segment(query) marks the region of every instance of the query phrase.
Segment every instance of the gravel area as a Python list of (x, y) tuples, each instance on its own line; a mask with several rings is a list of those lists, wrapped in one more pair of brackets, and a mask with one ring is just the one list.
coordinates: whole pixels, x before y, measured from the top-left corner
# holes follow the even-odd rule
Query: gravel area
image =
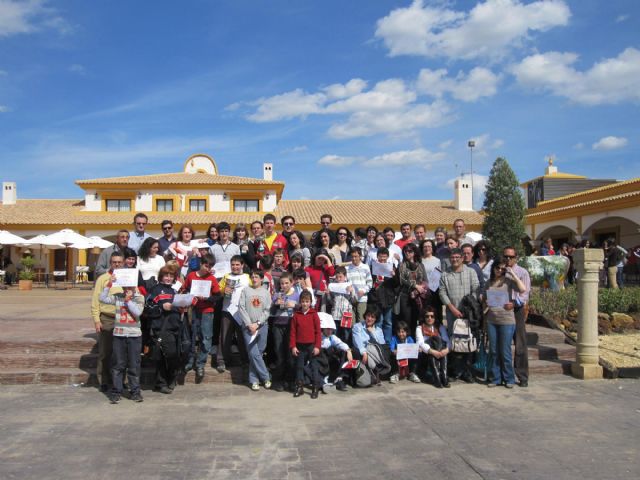
[(613, 365), (618, 368), (625, 367), (640, 367), (640, 333), (631, 333), (604, 335), (599, 337), (599, 353), (601, 358), (608, 363)]

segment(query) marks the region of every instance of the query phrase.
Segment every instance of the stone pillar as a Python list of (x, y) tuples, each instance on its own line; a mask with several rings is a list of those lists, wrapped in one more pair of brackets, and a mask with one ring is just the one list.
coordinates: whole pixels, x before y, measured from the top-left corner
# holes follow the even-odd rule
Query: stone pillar
[(599, 249), (576, 249), (573, 255), (574, 265), (578, 273), (578, 331), (576, 355), (576, 361), (571, 365), (571, 370), (574, 377), (582, 379), (599, 379), (603, 377), (603, 368), (599, 365), (598, 342), (598, 295), (599, 271), (603, 265), (603, 251)]

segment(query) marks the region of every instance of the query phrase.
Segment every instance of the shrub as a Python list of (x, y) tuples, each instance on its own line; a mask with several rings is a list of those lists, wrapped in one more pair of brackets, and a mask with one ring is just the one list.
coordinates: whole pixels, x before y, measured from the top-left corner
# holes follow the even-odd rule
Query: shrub
[[(536, 290), (531, 291), (529, 304), (531, 312), (550, 318), (566, 318), (568, 313), (577, 308), (577, 286), (569, 286), (565, 290), (557, 292)], [(631, 313), (640, 311), (640, 287), (627, 287), (620, 289), (599, 289), (598, 300), (598, 311), (610, 314), (614, 312), (623, 313)]]

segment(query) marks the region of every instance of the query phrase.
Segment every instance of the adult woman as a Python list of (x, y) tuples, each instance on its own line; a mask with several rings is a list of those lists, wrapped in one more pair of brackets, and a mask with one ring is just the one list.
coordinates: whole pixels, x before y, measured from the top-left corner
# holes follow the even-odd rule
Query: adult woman
[(440, 268), (442, 262), (435, 255), (435, 241), (431, 239), (426, 239), (421, 242), (419, 246), (421, 254), (421, 260), (423, 265), (425, 269), (425, 273), (429, 275), (435, 270)]
[(214, 244), (218, 241), (218, 237), (217, 224), (213, 223), (208, 227), (206, 234), (206, 241), (210, 246)]
[(235, 228), (233, 233), (232, 242), (239, 246), (241, 255), (245, 261), (245, 271), (252, 271), (255, 267), (255, 252), (253, 243), (250, 241), (245, 223), (238, 223)]
[(489, 280), (491, 273), (491, 268), (493, 260), (489, 258), (489, 249), (488, 245), (484, 240), (480, 240), (475, 244), (474, 249), (474, 261), (482, 270), (485, 282)]
[(345, 227), (338, 227), (336, 234), (337, 242), (334, 248), (336, 259), (336, 264), (342, 264), (347, 263), (351, 261), (350, 247), (353, 239), (353, 237), (349, 229)]
[(436, 244), (434, 240), (430, 239), (425, 239), (420, 244), (420, 250), (422, 254), (421, 261), (424, 267), (426, 276), (431, 293), (427, 299), (427, 303), (435, 312), (437, 321), (442, 322), (442, 304), (439, 297), (438, 291), (440, 278), (442, 273), (441, 268), (441, 260), (435, 256)]
[[(335, 245), (332, 240), (331, 232), (327, 229), (323, 229), (318, 233), (315, 248), (316, 246), (316, 251), (325, 250), (331, 261), (335, 265), (341, 258), (340, 253), (334, 250)], [(338, 255), (336, 258), (336, 254)]]
[(295, 230), (290, 233), (288, 241), (289, 247), (289, 258), (291, 259), (293, 255), (300, 255), (303, 260), (303, 267), (309, 266), (311, 259), (311, 254), (309, 250), (305, 245), (304, 237), (301, 232)]
[(159, 241), (151, 237), (146, 239), (141, 246), (138, 253), (138, 267), (144, 281), (148, 280), (153, 277), (157, 280), (159, 271), (165, 264), (164, 258), (158, 254), (159, 250)]
[(503, 384), (508, 388), (513, 388), (515, 381), (511, 347), (516, 326), (515, 321), (513, 297), (515, 290), (522, 294), (526, 289), (521, 280), (516, 276), (511, 267), (507, 267), (503, 259), (496, 259), (493, 263), (490, 279), (485, 289), (483, 299), (487, 309), (486, 320), (490, 346), (491, 360), (490, 370), (491, 376), (488, 386), (492, 387)]
[[(373, 246), (368, 250), (367, 259), (367, 264), (371, 267), (373, 262), (377, 260), (377, 255), (378, 249), (383, 247), (385, 248), (387, 247), (386, 243), (386, 239), (382, 233), (377, 233), (374, 238), (373, 242)], [(392, 259), (390, 257), (388, 262), (393, 263)]]
[(186, 270), (190, 259), (194, 256), (199, 255), (198, 249), (195, 243), (192, 246), (192, 241), (196, 233), (190, 225), (183, 225), (180, 229), (177, 237), (177, 241), (171, 244), (169, 251), (176, 259), (179, 265), (184, 271), (181, 272), (184, 277), (186, 274)]
[(364, 263), (369, 263), (369, 259), (371, 255), (370, 251), (373, 250), (373, 257), (375, 260), (375, 250), (378, 250), (375, 246), (375, 239), (378, 232), (377, 228), (371, 225), (367, 227), (366, 234), (366, 245), (363, 251), (364, 257)]
[(609, 238), (603, 243), (603, 247), (605, 258), (605, 265), (607, 274), (608, 288), (613, 289), (617, 289), (621, 287), (622, 279), (622, 271), (624, 266), (625, 250), (617, 246), (614, 238)]
[(399, 307), (399, 315), (398, 319), (403, 321), (410, 326), (410, 331), (415, 331), (418, 317), (422, 310), (426, 305), (426, 301), (428, 293), (427, 279), (425, 270), (420, 258), (420, 254), (416, 245), (409, 243), (403, 249), (403, 260), (400, 265), (398, 271), (398, 276), (400, 289), (398, 301)]
[(438, 256), (441, 261), (441, 268), (442, 272), (446, 272), (451, 269), (450, 254), (451, 251), (456, 248), (459, 248), (459, 244), (458, 240), (451, 236), (447, 237), (445, 244), (447, 246), (438, 250)]

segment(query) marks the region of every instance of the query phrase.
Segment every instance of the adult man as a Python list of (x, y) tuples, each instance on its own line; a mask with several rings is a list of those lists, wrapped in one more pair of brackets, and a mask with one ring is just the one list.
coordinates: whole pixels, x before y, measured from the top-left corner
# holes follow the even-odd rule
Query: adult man
[(529, 372), (528, 363), (528, 358), (527, 339), (525, 323), (528, 315), (528, 302), (531, 285), (530, 277), (528, 271), (516, 264), (518, 259), (514, 246), (509, 246), (504, 248), (503, 253), (503, 258), (507, 266), (511, 268), (516, 277), (521, 280), (525, 287), (524, 293), (520, 293), (514, 290), (513, 295), (514, 311), (516, 322), (516, 328), (514, 336), (515, 344), (514, 367), (515, 373), (519, 381), (519, 385), (525, 389), (528, 385), (528, 376)]
[(449, 254), (446, 243), (447, 233), (446, 229), (443, 227), (437, 227), (434, 232), (434, 236), (436, 244), (436, 248), (434, 253), (438, 258), (443, 259), (443, 254), (445, 253)]
[(273, 255), (275, 248), (281, 248), (284, 250), (285, 258), (285, 266), (288, 265), (288, 241), (284, 236), (276, 232), (275, 231), (276, 217), (272, 214), (267, 214), (263, 217), (264, 231), (265, 254)]
[(395, 231), (390, 227), (384, 227), (383, 231), (389, 252), (390, 256), (393, 260), (394, 265), (397, 266), (402, 262), (403, 255), (402, 254), (402, 248), (395, 244)]
[(479, 265), (473, 262), (473, 257), (474, 253), (472, 244), (466, 243), (461, 246), (461, 248), (463, 259), (463, 263), (468, 267), (473, 269), (477, 274), (480, 285), (480, 291), (484, 290), (484, 283), (485, 285), (484, 276), (482, 270)]
[(134, 230), (133, 235), (130, 236), (128, 243), (129, 248), (133, 249), (137, 254), (140, 247), (146, 238), (148, 238), (151, 236), (145, 232), (146, 226), (148, 222), (148, 217), (143, 213), (137, 213), (134, 217)]
[(239, 246), (231, 242), (230, 237), (230, 225), (224, 221), (217, 224), (218, 238), (218, 242), (215, 243), (209, 248), (215, 260), (214, 275), (218, 281), (226, 274), (231, 271), (230, 261), (233, 256), (240, 256), (241, 254)]
[(398, 246), (402, 250), (406, 244), (411, 242), (411, 225), (408, 223), (403, 223), (400, 228), (402, 237), (399, 239), (395, 240), (394, 244)]
[(465, 231), (466, 227), (464, 221), (461, 219), (456, 219), (453, 224), (454, 234), (453, 236), (458, 240), (458, 244), (461, 245), (467, 243), (471, 244), (471, 246), (475, 245), (475, 241), (470, 237), (466, 235)]
[(129, 238), (129, 232), (124, 229), (117, 231), (115, 244), (103, 250), (99, 257), (95, 267), (95, 278), (98, 278), (102, 275), (107, 272), (110, 267), (110, 260), (112, 253), (117, 252), (123, 254), (126, 247), (127, 249)]
[(311, 241), (314, 246), (317, 242), (317, 238), (321, 231), (328, 230), (331, 238), (331, 242), (335, 244), (336, 238), (335, 232), (330, 228), (332, 221), (332, 216), (326, 213), (321, 215), (320, 220), (321, 228), (317, 231), (312, 234)]
[(281, 223), (283, 227), (283, 231), (282, 234), (287, 240), (289, 239), (289, 235), (294, 231), (295, 227), (295, 218), (292, 216), (288, 215), (281, 217)]
[[(101, 275), (96, 281), (92, 297), (91, 309), (91, 313), (94, 324), (95, 330), (98, 336), (98, 358), (96, 374), (102, 392), (107, 392), (112, 384), (111, 371), (112, 337), (115, 320), (115, 306), (100, 302), (99, 297), (105, 287), (110, 281), (114, 270), (124, 267), (124, 258), (122, 253), (118, 251), (113, 251), (109, 257), (110, 269)], [(109, 293), (115, 293), (114, 290), (121, 288), (113, 286)]]
[(159, 254), (164, 255), (167, 250), (168, 250), (169, 246), (177, 240), (173, 232), (173, 224), (171, 220), (163, 220), (161, 224), (162, 232), (162, 236), (158, 238), (159, 248)]
[[(470, 268), (463, 264), (462, 251), (457, 248), (453, 248), (450, 253), (451, 269), (442, 275), (440, 280), (439, 295), (442, 302), (446, 307), (447, 329), (450, 337), (451, 337), (455, 320), (459, 318), (463, 318), (463, 314), (460, 310), (463, 298), (468, 295), (478, 298), (479, 293), (479, 281), (476, 272)], [(471, 365), (472, 353), (465, 353), (463, 365), (458, 371), (454, 371), (454, 375), (459, 376), (464, 381), (468, 383), (473, 383), (473, 378), (471, 372)], [(452, 362), (452, 369), (456, 369), (456, 362)]]
[(421, 242), (426, 239), (426, 229), (425, 225), (421, 224), (418, 224), (414, 226), (414, 238), (413, 243), (417, 245), (418, 246), (420, 246)]

